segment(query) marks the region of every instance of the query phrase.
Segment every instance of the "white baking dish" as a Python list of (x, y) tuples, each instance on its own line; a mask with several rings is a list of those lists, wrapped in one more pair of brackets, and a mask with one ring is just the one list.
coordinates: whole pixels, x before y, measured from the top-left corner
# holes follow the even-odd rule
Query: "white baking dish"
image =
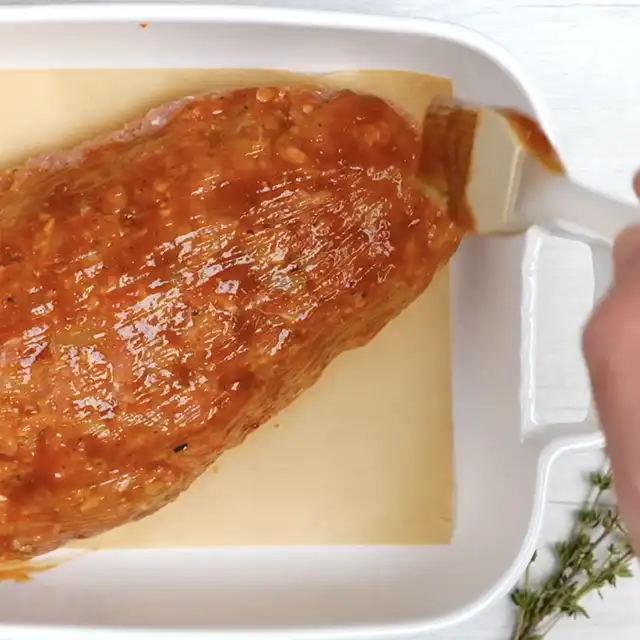
[[(538, 235), (507, 239), (475, 239), (466, 241), (454, 262), (454, 302), (456, 507), (454, 543), (445, 547), (393, 547), (202, 549), (149, 551), (104, 551), (86, 554), (26, 584), (0, 583), (0, 635), (14, 640), (41, 632), (46, 638), (98, 638), (123, 629), (136, 637), (157, 638), (162, 631), (181, 638), (205, 637), (372, 638), (410, 638), (459, 622), (507, 592), (524, 569), (538, 537), (550, 463), (558, 454), (571, 448), (597, 446), (601, 440), (593, 419), (576, 425), (532, 425), (531, 418), (532, 308), (536, 283), (533, 246)], [(400, 68), (452, 77), (457, 95), (473, 100), (519, 107), (546, 121), (539, 100), (512, 60), (504, 52), (475, 33), (442, 23), (272, 9), (191, 5), (147, 4), (0, 7), (0, 67), (266, 67), (318, 72), (347, 68)]]

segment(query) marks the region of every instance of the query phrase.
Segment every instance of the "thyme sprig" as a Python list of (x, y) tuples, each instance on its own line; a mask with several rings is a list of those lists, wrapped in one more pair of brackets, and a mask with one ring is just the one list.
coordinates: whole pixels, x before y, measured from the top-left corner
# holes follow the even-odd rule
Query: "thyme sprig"
[(567, 540), (557, 542), (553, 547), (555, 565), (550, 575), (534, 586), (531, 574), (531, 567), (537, 558), (537, 551), (530, 562), (521, 585), (512, 592), (511, 599), (518, 609), (517, 621), (512, 640), (542, 640), (561, 619), (566, 618), (590, 617), (582, 604), (584, 597), (595, 591), (602, 599), (602, 589), (608, 586), (615, 587), (619, 579), (632, 577), (631, 566), (634, 556), (629, 539), (615, 507), (611, 505), (612, 478), (610, 472), (590, 474), (591, 495), (577, 513), (574, 529)]

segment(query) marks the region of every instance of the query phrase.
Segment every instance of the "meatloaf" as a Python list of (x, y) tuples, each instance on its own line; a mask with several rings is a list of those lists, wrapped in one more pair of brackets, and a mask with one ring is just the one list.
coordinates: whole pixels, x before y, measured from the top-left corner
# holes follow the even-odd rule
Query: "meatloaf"
[(34, 159), (0, 177), (0, 560), (27, 559), (153, 513), (177, 497), (226, 450), (237, 445), (317, 380), (330, 361), (343, 351), (365, 344), (420, 294), (455, 251), (466, 230), (427, 194), (417, 177), (422, 147), (421, 128), (380, 98), (353, 92), (264, 86), (188, 98), (160, 108), (122, 130), (74, 148)]

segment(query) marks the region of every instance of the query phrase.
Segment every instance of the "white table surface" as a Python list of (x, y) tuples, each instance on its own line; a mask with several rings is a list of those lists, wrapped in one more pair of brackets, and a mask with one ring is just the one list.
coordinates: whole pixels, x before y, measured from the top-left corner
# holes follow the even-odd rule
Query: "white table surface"
[[(640, 38), (640, 0), (253, 0), (252, 4), (261, 4), (422, 17), (454, 22), (480, 31), (508, 49), (537, 83), (551, 110), (551, 123), (562, 155), (575, 177), (613, 195), (631, 199), (630, 176), (640, 164)], [(578, 420), (588, 404), (588, 385), (579, 352), (579, 329), (588, 311), (591, 282), (588, 257), (582, 247), (558, 241), (544, 249), (536, 378), (538, 419)], [(550, 640), (636, 640), (640, 635), (640, 569), (637, 577), (606, 593), (604, 601), (594, 598), (586, 603), (592, 619), (562, 622), (550, 636)], [(553, 469), (550, 499), (546, 509), (542, 544), (563, 537), (567, 533), (571, 511), (584, 495), (583, 472), (600, 468), (602, 453), (582, 454), (562, 458)], [(429, 637), (435, 640), (509, 640), (513, 617), (511, 605), (505, 600), (460, 627)]]
[[(422, 17), (458, 23), (481, 32), (509, 50), (538, 85), (551, 110), (551, 124), (562, 155), (571, 171), (577, 178), (608, 193), (631, 200), (630, 176), (640, 164), (640, 0), (256, 0), (252, 3)], [(539, 353), (536, 364), (537, 418), (548, 420), (575, 420), (581, 417), (589, 401), (587, 381), (579, 350), (580, 328), (588, 312), (592, 285), (588, 255), (580, 245), (558, 241), (548, 245), (542, 258), (542, 275), (539, 317)], [(640, 569), (637, 577), (608, 592), (602, 602), (596, 597), (586, 603), (592, 619), (562, 622), (550, 636), (550, 640), (637, 640), (640, 636)], [(568, 530), (572, 508), (584, 497), (584, 472), (601, 467), (602, 453), (581, 454), (562, 458), (553, 469), (550, 499), (546, 509), (542, 544), (564, 537)], [(461, 626), (429, 637), (435, 640), (509, 640), (513, 619), (512, 607), (506, 600)]]

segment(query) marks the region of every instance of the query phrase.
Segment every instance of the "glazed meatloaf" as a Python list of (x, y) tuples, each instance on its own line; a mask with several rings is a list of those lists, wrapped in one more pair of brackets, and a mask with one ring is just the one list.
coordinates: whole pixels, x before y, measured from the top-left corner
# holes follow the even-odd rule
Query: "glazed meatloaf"
[(421, 153), (421, 130), (385, 101), (345, 90), (330, 93), (310, 88), (286, 89), (266, 86), (188, 98), (156, 110), (118, 132), (73, 149), (39, 158), (0, 176), (0, 560), (26, 559), (153, 513), (182, 493), (210, 464), (309, 388), (338, 353), (364, 344), (419, 295), (456, 250), (465, 230), (422, 189), (416, 177)]

